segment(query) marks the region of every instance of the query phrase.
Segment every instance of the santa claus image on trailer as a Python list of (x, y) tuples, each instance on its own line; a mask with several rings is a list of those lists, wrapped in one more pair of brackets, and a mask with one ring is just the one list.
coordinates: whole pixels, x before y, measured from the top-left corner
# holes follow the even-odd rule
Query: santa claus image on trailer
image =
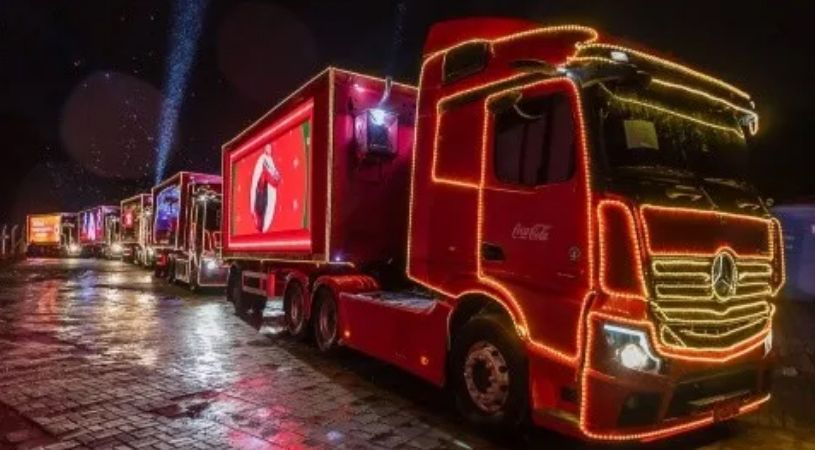
[(275, 164), (272, 154), (272, 144), (267, 144), (264, 149), (259, 155), (254, 167), (250, 192), (250, 203), (255, 226), (257, 231), (263, 233), (268, 232), (274, 220), (277, 199), (277, 190), (281, 181), (281, 176)]

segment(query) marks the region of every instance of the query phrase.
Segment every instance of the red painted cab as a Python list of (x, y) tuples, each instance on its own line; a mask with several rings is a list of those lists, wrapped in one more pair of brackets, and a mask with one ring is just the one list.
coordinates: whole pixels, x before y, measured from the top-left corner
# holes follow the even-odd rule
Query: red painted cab
[(148, 249), (148, 257), (152, 257), (156, 275), (166, 279), (171, 283), (182, 282), (194, 290), (201, 287), (223, 287), (226, 283), (227, 268), (223, 265), (220, 258), (221, 240), (220, 224), (221, 220), (221, 197), (222, 183), (221, 176), (189, 172), (180, 172), (156, 185), (152, 190), (152, 231), (151, 245)]
[(122, 248), (122, 260), (147, 267), (150, 265), (148, 250), (151, 241), (152, 209), (152, 196), (148, 194), (139, 194), (121, 201), (119, 222), (120, 230), (120, 240)]

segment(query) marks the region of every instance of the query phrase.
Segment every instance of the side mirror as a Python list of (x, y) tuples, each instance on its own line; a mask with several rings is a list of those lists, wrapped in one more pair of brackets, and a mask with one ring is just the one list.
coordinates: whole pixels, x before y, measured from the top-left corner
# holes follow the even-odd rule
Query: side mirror
[(555, 76), (559, 74), (557, 67), (549, 62), (537, 59), (520, 59), (512, 62), (510, 66), (523, 72), (541, 73), (549, 76)]
[(498, 97), (493, 99), (488, 106), (491, 112), (495, 113), (508, 110), (518, 103), (522, 98), (522, 93), (519, 91), (510, 91)]

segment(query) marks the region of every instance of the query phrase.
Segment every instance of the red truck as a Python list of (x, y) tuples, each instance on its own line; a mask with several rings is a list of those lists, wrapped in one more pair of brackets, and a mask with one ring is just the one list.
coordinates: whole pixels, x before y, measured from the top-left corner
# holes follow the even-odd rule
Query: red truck
[(220, 227), (221, 219), (221, 176), (188, 172), (179, 172), (156, 186), (152, 190), (153, 219), (152, 226), (152, 245), (149, 250), (154, 255), (156, 276), (166, 278), (170, 283), (183, 282), (193, 290), (202, 287), (225, 287), (228, 268), (222, 264), (220, 257), (221, 237)]
[(144, 193), (122, 200), (120, 204), (120, 240), (122, 247), (122, 260), (130, 262), (147, 267), (151, 266), (151, 259), (148, 250), (151, 246), (152, 206), (152, 195)]
[(119, 241), (119, 206), (101, 205), (78, 212), (79, 226), (79, 242), (82, 247), (82, 253), (87, 256), (117, 258), (121, 256), (122, 247)]
[(650, 441), (693, 430), (755, 410), (769, 399), (773, 359), (772, 324), (775, 297), (784, 281), (781, 228), (738, 170), (759, 120), (749, 95), (724, 81), (647, 52), (616, 45), (586, 26), (544, 26), (524, 21), (504, 19), (464, 19), (433, 25), (424, 47), (418, 88), (334, 68), (320, 72), (223, 147), (224, 200), (223, 257), (230, 266), (227, 294), (239, 313), (262, 310), (267, 300), (281, 296), (288, 330), (295, 338), (312, 334), (321, 351), (343, 345), (387, 361), (439, 386), (449, 386), (463, 415), (476, 424), (501, 427), (530, 422), (591, 441)]
[(26, 240), (27, 248), (26, 252), (28, 256), (56, 256), (71, 257), (80, 256), (81, 248), (78, 243), (77, 228), (77, 213), (49, 213), (47, 214), (36, 214), (28, 215), (26, 221)]

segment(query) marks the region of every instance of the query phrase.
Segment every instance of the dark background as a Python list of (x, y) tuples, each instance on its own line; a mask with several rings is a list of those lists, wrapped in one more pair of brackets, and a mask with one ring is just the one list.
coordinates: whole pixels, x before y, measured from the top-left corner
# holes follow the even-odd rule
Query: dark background
[[(422, 41), (430, 23), (447, 18), (477, 15), (513, 16), (534, 19), (546, 24), (579, 23), (596, 27), (603, 33), (639, 43), (718, 76), (750, 92), (758, 104), (762, 128), (753, 158), (753, 181), (763, 192), (784, 202), (815, 195), (815, 148), (815, 111), (811, 83), (815, 75), (813, 25), (815, 3), (806, 1), (758, 2), (618, 0), (586, 1), (431, 0), (373, 1), (329, 0), (268, 2), (209, 0), (196, 55), (185, 92), (168, 174), (182, 169), (219, 172), (220, 145), (246, 126), (304, 80), (328, 64), (415, 83)], [(148, 189), (153, 183), (158, 120), (167, 66), (173, 9), (186, 1), (62, 1), (2, 0), (0, 8), (0, 221), (21, 221), (27, 212), (72, 211), (99, 203), (117, 203), (122, 198)]]

